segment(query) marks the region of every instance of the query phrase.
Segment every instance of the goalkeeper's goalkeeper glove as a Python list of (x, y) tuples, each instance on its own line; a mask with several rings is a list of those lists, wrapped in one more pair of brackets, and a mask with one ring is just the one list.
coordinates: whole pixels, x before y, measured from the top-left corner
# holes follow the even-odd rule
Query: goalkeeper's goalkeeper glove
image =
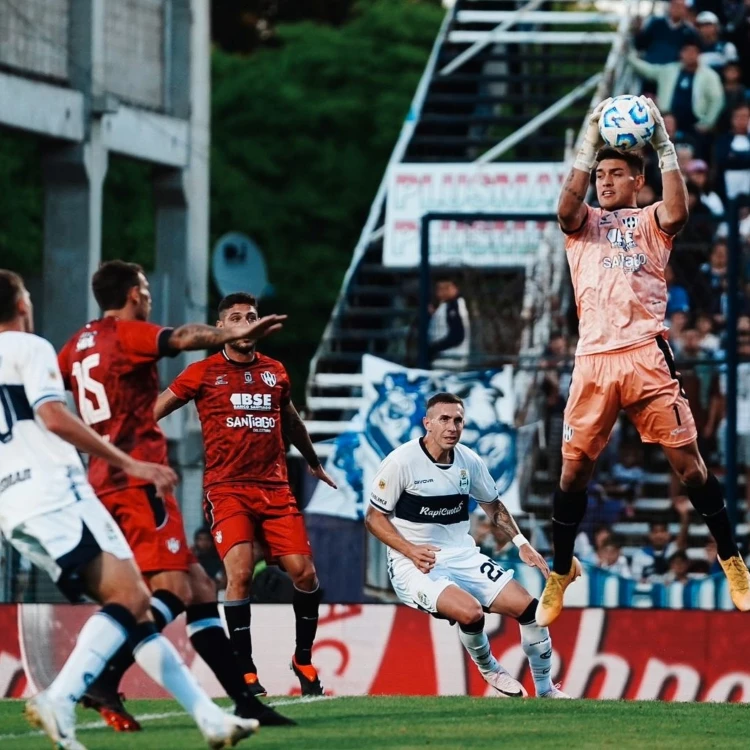
[(679, 166), (675, 148), (667, 132), (663, 117), (655, 103), (648, 97), (641, 96), (640, 99), (649, 110), (655, 123), (651, 143), (659, 158), (659, 166), (662, 172), (679, 170)]
[(598, 150), (605, 144), (601, 137), (599, 129), (599, 121), (603, 111), (612, 100), (610, 97), (603, 101), (595, 108), (590, 116), (583, 142), (574, 163), (574, 168), (586, 172), (590, 172), (594, 167)]

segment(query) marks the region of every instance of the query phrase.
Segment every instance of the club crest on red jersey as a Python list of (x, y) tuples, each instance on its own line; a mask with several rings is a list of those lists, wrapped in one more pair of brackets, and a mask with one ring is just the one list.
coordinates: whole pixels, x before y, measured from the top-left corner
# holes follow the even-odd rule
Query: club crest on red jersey
[(251, 372), (247, 371), (244, 374), (244, 382), (247, 384), (252, 384), (253, 382), (253, 377)]
[(270, 387), (274, 387), (276, 385), (277, 379), (275, 374), (269, 371), (265, 371), (261, 373), (261, 378), (266, 385)]

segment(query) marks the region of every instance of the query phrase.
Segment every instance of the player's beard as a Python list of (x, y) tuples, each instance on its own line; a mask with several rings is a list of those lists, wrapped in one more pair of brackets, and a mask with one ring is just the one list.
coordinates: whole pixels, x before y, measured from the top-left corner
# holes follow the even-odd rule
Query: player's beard
[(250, 355), (255, 353), (255, 342), (252, 342), (240, 340), (227, 344), (227, 347), (238, 354), (245, 356)]

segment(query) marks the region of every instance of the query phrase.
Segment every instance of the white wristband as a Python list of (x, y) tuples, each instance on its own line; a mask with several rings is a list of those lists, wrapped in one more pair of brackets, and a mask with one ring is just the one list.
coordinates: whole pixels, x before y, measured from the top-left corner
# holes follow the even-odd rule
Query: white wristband
[(512, 542), (518, 549), (525, 544), (529, 543), (525, 536), (521, 532), (513, 537)]

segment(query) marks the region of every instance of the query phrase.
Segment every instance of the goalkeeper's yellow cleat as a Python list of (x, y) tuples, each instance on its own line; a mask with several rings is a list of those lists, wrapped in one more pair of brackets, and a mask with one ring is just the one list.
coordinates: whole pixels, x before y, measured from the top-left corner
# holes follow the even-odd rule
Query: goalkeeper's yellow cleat
[(563, 608), (563, 599), (566, 588), (582, 573), (582, 568), (577, 558), (573, 556), (570, 571), (565, 576), (551, 571), (536, 610), (536, 622), (541, 627), (548, 626), (558, 617)]
[(728, 580), (731, 598), (736, 608), (742, 611), (750, 611), (750, 573), (745, 563), (740, 555), (736, 555), (725, 560), (718, 558)]

